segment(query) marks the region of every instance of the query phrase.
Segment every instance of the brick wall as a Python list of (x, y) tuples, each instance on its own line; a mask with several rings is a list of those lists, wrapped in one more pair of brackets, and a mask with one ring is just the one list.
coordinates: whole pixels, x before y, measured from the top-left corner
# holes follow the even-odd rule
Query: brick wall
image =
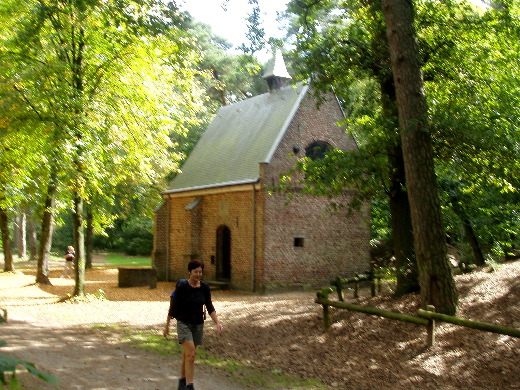
[(154, 242), (152, 254), (152, 261), (157, 271), (157, 276), (158, 280), (167, 280), (167, 230), (168, 230), (167, 223), (167, 219), (168, 207), (167, 203), (163, 203), (155, 212), (154, 221), (155, 230), (154, 231)]
[[(255, 213), (253, 209), (258, 200), (253, 200), (253, 188), (251, 184), (250, 190), (212, 194), (198, 194), (203, 200), (191, 211), (184, 210), (186, 206), (196, 199), (196, 196), (188, 196), (172, 197), (171, 202), (171, 210), (170, 221), (172, 225), (172, 233), (170, 239), (170, 259), (172, 280), (185, 277), (187, 272), (187, 264), (193, 257), (205, 263), (204, 279), (209, 280), (215, 280), (217, 275), (217, 261), (216, 232), (221, 225), (229, 228), (231, 233), (231, 287), (236, 289), (253, 290), (253, 253), (255, 242), (253, 234), (255, 230), (253, 224)], [(197, 229), (193, 229), (193, 214), (199, 212), (201, 224)], [(197, 240), (197, 245), (193, 245), (194, 240)], [(254, 195), (258, 197), (257, 190)], [(198, 232), (192, 236), (193, 231)]]
[[(264, 222), (264, 286), (268, 288), (290, 284), (313, 285), (317, 286), (326, 284), (337, 276), (350, 276), (357, 272), (361, 272), (369, 269), (369, 205), (365, 204), (362, 210), (349, 216), (345, 209), (332, 213), (329, 200), (325, 197), (297, 196), (286, 206), (287, 199), (282, 193), (271, 196), (266, 196)], [(267, 185), (277, 183), (280, 174), (289, 170), (297, 158), (305, 157), (305, 148), (315, 141), (324, 141), (341, 150), (352, 150), (357, 148), (353, 139), (345, 133), (345, 128), (336, 126), (343, 119), (343, 115), (333, 95), (316, 111), (316, 101), (309, 93), (304, 100), (272, 160), (265, 168), (264, 179)], [(348, 204), (350, 197), (346, 192), (342, 197), (332, 200), (343, 205)], [(291, 154), (295, 145), (300, 148), (300, 152), (295, 156)]]

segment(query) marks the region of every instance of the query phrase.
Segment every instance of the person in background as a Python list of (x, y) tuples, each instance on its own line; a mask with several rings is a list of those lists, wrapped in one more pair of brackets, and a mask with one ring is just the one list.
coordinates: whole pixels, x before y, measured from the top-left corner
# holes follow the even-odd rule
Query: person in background
[(75, 256), (75, 252), (73, 247), (72, 246), (68, 246), (64, 256), (65, 260), (64, 270), (62, 275), (61, 278), (70, 278), (72, 273), (73, 267), (73, 263)]
[(176, 289), (172, 294), (170, 300), (170, 305), (165, 327), (163, 333), (164, 337), (169, 336), (170, 320), (174, 317), (177, 321), (177, 331), (179, 344), (181, 344), (183, 349), (181, 372), (179, 383), (178, 390), (194, 390), (194, 373), (195, 353), (196, 347), (203, 344), (203, 331), (205, 315), (204, 305), (208, 313), (216, 325), (218, 335), (223, 331), (223, 327), (219, 320), (211, 299), (211, 293), (209, 285), (201, 280), (204, 267), (204, 263), (194, 260), (188, 264), (188, 271), (189, 279), (182, 279), (177, 282)]

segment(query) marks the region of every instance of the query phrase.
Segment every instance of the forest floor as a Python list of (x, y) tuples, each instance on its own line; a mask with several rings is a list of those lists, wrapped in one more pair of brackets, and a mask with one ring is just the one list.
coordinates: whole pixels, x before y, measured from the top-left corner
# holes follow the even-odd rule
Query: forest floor
[[(213, 292), (213, 301), (226, 331), (218, 337), (211, 321), (206, 322), (205, 343), (196, 370), (196, 390), (236, 390), (249, 388), (306, 389), (472, 389), (520, 389), (520, 339), (441, 323), (437, 324), (435, 345), (427, 349), (425, 327), (337, 309), (331, 309), (333, 325), (327, 332), (323, 330), (321, 306), (314, 303), (315, 291), (257, 295), (228, 291)], [(159, 282), (157, 288), (117, 288), (117, 269), (101, 267), (102, 258), (97, 258), (94, 269), (86, 271), (86, 293), (99, 295), (100, 288), (106, 300), (93, 298), (79, 303), (59, 302), (74, 289), (73, 279), (60, 279), (61, 263), (51, 264), (51, 285), (35, 285), (35, 263), (20, 263), (16, 273), (0, 272), (0, 307), (8, 310), (8, 322), (0, 324), (0, 340), (8, 342), (1, 352), (35, 363), (38, 368), (58, 377), (61, 389), (159, 390), (176, 389), (179, 361), (176, 343), (170, 339), (171, 352), (167, 355), (154, 351), (152, 344), (161, 338), (173, 283)], [(458, 317), (520, 328), (520, 261), (500, 264), (492, 273), (487, 267), (472, 273), (455, 277), (459, 295)], [(347, 297), (347, 301), (416, 316), (420, 296), (411, 295), (395, 300), (388, 285), (379, 297), (370, 297), (368, 290), (363, 290), (359, 299)], [(44, 390), (57, 388), (21, 371), (17, 375), (21, 383), (21, 389)], [(136, 342), (138, 332), (143, 332), (144, 342)]]

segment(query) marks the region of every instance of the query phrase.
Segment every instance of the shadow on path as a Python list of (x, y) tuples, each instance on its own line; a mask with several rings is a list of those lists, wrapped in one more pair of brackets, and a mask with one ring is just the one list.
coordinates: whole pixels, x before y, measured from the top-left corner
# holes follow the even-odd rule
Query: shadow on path
[[(125, 343), (118, 343), (117, 339), (121, 336), (86, 328), (77, 327), (54, 329), (19, 321), (11, 320), (0, 325), (0, 338), (8, 343), (2, 348), (2, 352), (33, 363), (40, 369), (57, 377), (60, 384), (60, 389), (73, 390), (98, 390), (102, 389), (119, 390), (156, 390), (176, 389), (180, 367), (178, 358), (168, 357), (142, 350)], [(241, 390), (245, 388), (231, 383), (222, 375), (203, 367), (196, 367), (196, 388), (201, 390), (210, 389)], [(56, 387), (21, 371), (18, 375), (23, 389), (41, 390), (56, 389)]]

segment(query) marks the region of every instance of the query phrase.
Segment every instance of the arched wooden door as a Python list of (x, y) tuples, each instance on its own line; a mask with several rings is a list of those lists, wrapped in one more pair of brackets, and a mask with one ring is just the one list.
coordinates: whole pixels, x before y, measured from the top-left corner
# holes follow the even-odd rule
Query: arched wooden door
[(224, 281), (230, 281), (231, 277), (231, 231), (227, 226), (223, 225), (218, 228), (216, 234), (216, 274), (217, 280)]

